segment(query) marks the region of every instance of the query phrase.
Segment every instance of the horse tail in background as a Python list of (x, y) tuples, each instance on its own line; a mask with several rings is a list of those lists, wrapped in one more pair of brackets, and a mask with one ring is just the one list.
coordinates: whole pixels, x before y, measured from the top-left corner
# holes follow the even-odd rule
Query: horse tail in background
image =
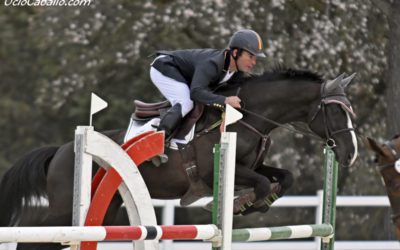
[(18, 160), (4, 175), (0, 184), (0, 227), (13, 226), (18, 223), (25, 208), (34, 206), (41, 197), (47, 197), (46, 188), (46, 182), (47, 166), (55, 154), (59, 147), (51, 146), (48, 146), (33, 150)]

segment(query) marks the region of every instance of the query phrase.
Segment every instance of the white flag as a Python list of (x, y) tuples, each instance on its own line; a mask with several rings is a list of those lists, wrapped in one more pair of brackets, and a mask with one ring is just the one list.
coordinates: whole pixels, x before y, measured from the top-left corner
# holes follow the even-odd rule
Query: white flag
[(108, 106), (108, 103), (96, 95), (97, 94), (91, 93), (91, 98), (90, 115), (90, 126), (92, 126), (92, 118), (93, 114), (94, 114), (104, 109)]
[(243, 118), (243, 114), (235, 109), (233, 107), (228, 104), (226, 105), (225, 114), (225, 126), (227, 126), (234, 123), (239, 120)]

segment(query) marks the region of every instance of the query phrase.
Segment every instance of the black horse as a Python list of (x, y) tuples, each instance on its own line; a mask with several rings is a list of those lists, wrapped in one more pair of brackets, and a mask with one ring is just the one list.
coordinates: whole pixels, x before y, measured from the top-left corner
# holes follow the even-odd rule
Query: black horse
[[(277, 122), (283, 124), (294, 122), (304, 122), (319, 138), (333, 145), (339, 163), (344, 166), (349, 166), (354, 162), (357, 152), (357, 145), (350, 117), (351, 108), (343, 90), (351, 80), (352, 76), (345, 79), (341, 76), (331, 81), (324, 81), (317, 75), (308, 71), (290, 70), (277, 70), (260, 75), (242, 79), (242, 82), (217, 90), (218, 94), (228, 96), (235, 95), (240, 87), (240, 97), (244, 103), (242, 111), (244, 115), (242, 122), (229, 126), (228, 130), (238, 132), (235, 184), (238, 189), (251, 190), (241, 195), (235, 201), (235, 212), (244, 214), (248, 211), (267, 211), (269, 203), (282, 196), (292, 183), (292, 176), (289, 171), (264, 165), (259, 153), (271, 130), (277, 127)], [(0, 226), (16, 226), (37, 225), (42, 226), (71, 225), (74, 156), (73, 141), (59, 147), (46, 147), (32, 151), (20, 160), (5, 174), (0, 187)], [(183, 198), (191, 188), (191, 181), (182, 165), (182, 155), (179, 151), (166, 149), (169, 161), (155, 168), (150, 161), (141, 164), (140, 171), (153, 198), (164, 199)], [(214, 144), (219, 142), (220, 134), (217, 128), (197, 137), (190, 145), (197, 162), (197, 177), (211, 188), (212, 182), (213, 156), (212, 152)], [(31, 197), (48, 197), (49, 205), (45, 215), (37, 218), (26, 215), (23, 205), (29, 206), (32, 201)], [(204, 114), (198, 122), (198, 129), (206, 129), (221, 117), (220, 111), (207, 106)], [(61, 249), (59, 244), (19, 244), (18, 249)], [(123, 202), (117, 196), (110, 206), (105, 223), (112, 221), (116, 210)], [(120, 144), (125, 131), (117, 130), (105, 133), (111, 138)], [(196, 198), (208, 193), (195, 192)], [(271, 183), (279, 183), (272, 189)]]

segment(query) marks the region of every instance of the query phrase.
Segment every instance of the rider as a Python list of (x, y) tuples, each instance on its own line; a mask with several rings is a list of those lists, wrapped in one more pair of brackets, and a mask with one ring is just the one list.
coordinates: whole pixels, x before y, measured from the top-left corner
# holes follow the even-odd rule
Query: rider
[(200, 49), (169, 51), (157, 51), (157, 56), (151, 65), (150, 74), (151, 80), (171, 104), (172, 106), (162, 118), (159, 125), (158, 130), (164, 130), (167, 139), (179, 124), (183, 117), (190, 112), (194, 105), (193, 101), (206, 105), (221, 107), (225, 104), (228, 104), (235, 108), (241, 108), (239, 96), (229, 96), (227, 97), (215, 94), (208, 88), (227, 81), (237, 72), (249, 73), (256, 64), (256, 57), (264, 57), (262, 40), (256, 31), (246, 29), (235, 32), (230, 40), (228, 49)]

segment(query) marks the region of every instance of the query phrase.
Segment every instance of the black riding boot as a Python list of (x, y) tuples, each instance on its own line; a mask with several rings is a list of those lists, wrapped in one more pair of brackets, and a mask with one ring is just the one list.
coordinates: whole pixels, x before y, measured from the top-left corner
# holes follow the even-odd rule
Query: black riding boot
[(161, 119), (158, 129), (158, 131), (162, 131), (161, 130), (165, 131), (165, 138), (168, 140), (180, 123), (182, 119), (181, 104), (178, 103), (169, 109)]
[[(157, 131), (164, 131), (165, 133), (165, 144), (168, 145), (170, 140), (171, 140), (173, 133), (180, 123), (182, 119), (181, 104), (177, 103), (179, 104), (176, 104), (167, 111), (162, 117), (159, 125), (157, 129)], [(151, 159), (152, 163), (157, 167), (161, 165), (162, 163), (166, 163), (168, 160), (168, 156), (165, 154), (161, 154)]]

